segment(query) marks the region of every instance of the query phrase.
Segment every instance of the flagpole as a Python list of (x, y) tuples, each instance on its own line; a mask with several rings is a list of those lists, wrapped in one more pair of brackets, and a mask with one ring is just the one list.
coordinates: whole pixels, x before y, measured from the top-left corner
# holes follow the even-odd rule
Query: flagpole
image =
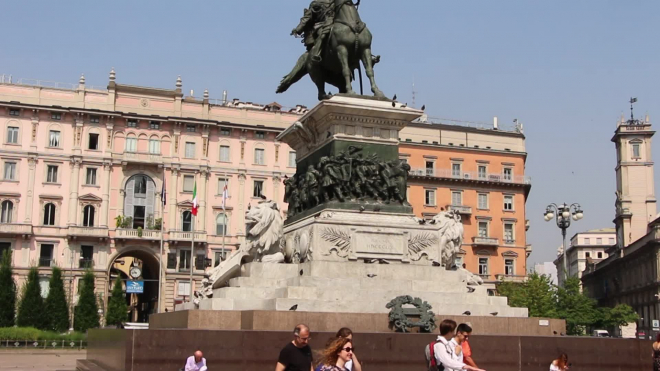
[(194, 257), (194, 252), (195, 248), (194, 244), (195, 228), (195, 215), (191, 213), (191, 229), (192, 235), (191, 242), (191, 247), (190, 270), (190, 283), (189, 302), (192, 302), (193, 284), (193, 278), (194, 262), (195, 264)]
[(162, 313), (162, 286), (163, 274), (162, 269), (163, 261), (164, 239), (163, 240), (164, 230), (164, 214), (166, 194), (166, 186), (165, 184), (166, 180), (165, 167), (163, 167), (163, 185), (161, 193), (161, 237), (160, 242), (159, 275), (158, 298), (158, 313)]
[(225, 174), (225, 187), (223, 190), (223, 201), (222, 205), (223, 209), (224, 224), (222, 242), (222, 254), (225, 254), (226, 251), (225, 246), (225, 240), (227, 228), (228, 220), (226, 213), (226, 200), (228, 196), (228, 184), (227, 186), (228, 180), (226, 172)]

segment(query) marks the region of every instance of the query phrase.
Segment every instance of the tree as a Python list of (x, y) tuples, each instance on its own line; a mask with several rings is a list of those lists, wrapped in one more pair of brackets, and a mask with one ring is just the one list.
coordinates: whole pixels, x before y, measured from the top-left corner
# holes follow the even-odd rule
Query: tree
[(11, 251), (6, 249), (0, 258), (0, 328), (5, 327), (13, 327), (15, 323), (16, 299), (16, 284), (14, 280), (13, 275), (11, 259), (12, 255)]
[(26, 282), (22, 289), (22, 294), (18, 309), (17, 320), (16, 322), (19, 327), (32, 327), (43, 330), (46, 329), (48, 321), (47, 316), (44, 315), (44, 303), (39, 282), (39, 278), (38, 269), (35, 267), (30, 268)]
[(107, 315), (106, 319), (107, 325), (115, 325), (119, 326), (123, 322), (127, 321), (127, 316), (128, 310), (127, 305), (122, 286), (122, 282), (120, 277), (118, 276), (116, 280), (110, 297), (108, 303)]
[(81, 284), (82, 284), (78, 305), (75, 309), (74, 328), (77, 331), (85, 333), (90, 328), (99, 328), (99, 318), (98, 309), (96, 301), (94, 281), (94, 273), (88, 270), (84, 275)]
[(47, 330), (63, 333), (69, 329), (69, 312), (64, 289), (64, 285), (62, 277), (62, 270), (55, 266), (52, 271), (52, 275), (49, 284), (49, 292), (45, 302), (46, 314), (48, 317)]
[(602, 328), (617, 328), (628, 325), (630, 323), (637, 321), (639, 317), (632, 307), (626, 304), (619, 304), (613, 308), (604, 307), (599, 309), (601, 312), (601, 317), (597, 325)]
[(557, 309), (558, 317), (566, 320), (567, 332), (568, 335), (584, 335), (586, 328), (599, 322), (602, 317), (602, 311), (596, 308), (596, 301), (586, 296), (580, 289), (580, 280), (576, 277), (571, 277), (566, 280), (564, 286), (557, 289)]
[(557, 316), (556, 309), (557, 301), (556, 294), (556, 290), (548, 276), (531, 273), (525, 283), (503, 282), (499, 284), (497, 289), (500, 295), (507, 297), (509, 306), (517, 307), (528, 308), (530, 317), (535, 317), (554, 318)]

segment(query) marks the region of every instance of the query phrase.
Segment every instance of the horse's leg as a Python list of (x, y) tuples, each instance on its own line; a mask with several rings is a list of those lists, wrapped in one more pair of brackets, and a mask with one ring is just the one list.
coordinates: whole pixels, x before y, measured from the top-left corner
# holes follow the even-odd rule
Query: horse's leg
[(364, 66), (366, 75), (367, 75), (370, 81), (371, 86), (371, 90), (374, 94), (374, 96), (379, 97), (386, 97), (376, 84), (372, 62), (372, 54), (370, 48), (365, 48), (362, 55), (362, 62)]
[(342, 70), (342, 74), (344, 78), (346, 87), (346, 94), (356, 95), (352, 88), (351, 71), (349, 64), (348, 57), (348, 51), (345, 45), (337, 45), (337, 52), (339, 60), (341, 64)]
[(325, 80), (323, 76), (323, 72), (319, 70), (320, 66), (316, 63), (306, 65), (307, 69), (311, 79), (317, 87), (318, 91), (318, 101), (324, 100), (329, 98), (325, 90)]

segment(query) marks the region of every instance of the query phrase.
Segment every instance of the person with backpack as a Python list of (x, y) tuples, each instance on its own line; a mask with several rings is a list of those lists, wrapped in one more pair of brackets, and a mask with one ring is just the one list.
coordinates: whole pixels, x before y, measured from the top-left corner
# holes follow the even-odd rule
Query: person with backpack
[(429, 371), (461, 370), (476, 371), (486, 371), (481, 369), (467, 365), (461, 361), (454, 347), (450, 344), (450, 340), (454, 337), (457, 326), (457, 322), (447, 319), (441, 322), (440, 327), (440, 334), (435, 341), (426, 346), (425, 352), (427, 361), (429, 366)]

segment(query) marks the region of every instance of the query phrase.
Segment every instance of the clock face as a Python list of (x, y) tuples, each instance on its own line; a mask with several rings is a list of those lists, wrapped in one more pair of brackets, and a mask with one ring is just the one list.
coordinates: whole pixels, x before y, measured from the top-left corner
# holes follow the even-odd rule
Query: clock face
[(139, 267), (134, 267), (130, 269), (130, 274), (132, 278), (136, 278), (140, 277), (141, 273), (141, 271)]

